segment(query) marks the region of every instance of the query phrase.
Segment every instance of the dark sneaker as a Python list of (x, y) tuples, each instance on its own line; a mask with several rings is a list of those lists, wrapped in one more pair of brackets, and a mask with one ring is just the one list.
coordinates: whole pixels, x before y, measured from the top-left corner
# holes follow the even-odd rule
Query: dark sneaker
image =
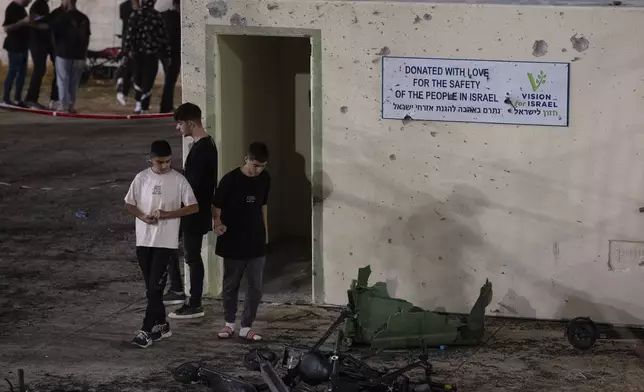
[(148, 333), (144, 331), (137, 331), (135, 337), (132, 342), (133, 344), (142, 348), (146, 348), (150, 346), (153, 342), (152, 339)]
[(163, 299), (163, 303), (166, 305), (173, 305), (184, 304), (186, 301), (186, 296), (184, 293), (180, 293), (169, 291), (168, 293), (164, 295)]
[(205, 314), (202, 306), (194, 306), (190, 304), (186, 304), (174, 312), (171, 313), (167, 316), (172, 319), (190, 319), (204, 317)]
[(168, 338), (172, 336), (172, 331), (171, 331), (169, 323), (165, 322), (167, 323), (155, 325), (152, 329), (150, 336), (153, 342), (157, 342), (162, 340), (163, 339)]
[(43, 110), (47, 108), (46, 107), (37, 102), (33, 101), (26, 101), (25, 104), (31, 109)]

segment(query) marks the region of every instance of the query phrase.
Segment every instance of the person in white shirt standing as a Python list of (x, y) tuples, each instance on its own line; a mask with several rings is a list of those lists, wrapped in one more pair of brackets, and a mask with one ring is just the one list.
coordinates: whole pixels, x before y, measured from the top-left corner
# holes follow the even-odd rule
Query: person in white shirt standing
[(146, 286), (147, 306), (142, 328), (135, 335), (132, 343), (144, 349), (155, 342), (172, 335), (169, 324), (166, 320), (166, 313), (163, 301), (163, 292), (166, 284), (168, 263), (178, 253), (180, 218), (198, 212), (199, 208), (195, 195), (186, 178), (171, 167), (172, 152), (169, 143), (164, 140), (158, 140), (151, 143), (150, 158), (151, 167), (138, 173), (131, 184), (125, 199), (127, 212), (136, 218), (136, 253)]

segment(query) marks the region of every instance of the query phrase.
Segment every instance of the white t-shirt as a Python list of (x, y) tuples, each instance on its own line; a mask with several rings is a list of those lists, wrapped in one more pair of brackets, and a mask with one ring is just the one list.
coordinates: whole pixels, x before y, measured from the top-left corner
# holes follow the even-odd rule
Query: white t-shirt
[[(138, 173), (131, 184), (125, 199), (126, 203), (137, 206), (145, 214), (150, 214), (159, 209), (165, 211), (173, 211), (181, 208), (181, 202), (186, 206), (197, 204), (197, 200), (189, 183), (183, 175), (174, 170), (164, 174), (157, 174), (150, 168)], [(148, 224), (135, 217), (136, 223), (136, 247), (149, 247), (178, 249), (178, 245), (180, 225), (180, 218), (158, 220), (157, 224)]]

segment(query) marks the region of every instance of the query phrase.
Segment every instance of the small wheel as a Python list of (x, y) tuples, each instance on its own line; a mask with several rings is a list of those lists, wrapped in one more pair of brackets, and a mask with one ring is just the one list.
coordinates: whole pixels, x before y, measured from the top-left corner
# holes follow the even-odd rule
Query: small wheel
[(597, 338), (597, 330), (595, 325), (589, 318), (574, 318), (568, 325), (566, 329), (566, 335), (569, 342), (572, 346), (580, 350), (587, 350), (593, 347)]
[(199, 382), (199, 365), (193, 362), (189, 362), (180, 365), (172, 371), (172, 375), (175, 380), (176, 381), (183, 384), (194, 384)]
[(258, 359), (258, 355), (260, 355), (266, 360), (274, 366), (276, 366), (278, 361), (278, 355), (269, 349), (265, 348), (263, 349), (254, 349), (248, 352), (244, 357), (244, 364), (245, 368), (251, 371), (259, 371), (260, 367)]

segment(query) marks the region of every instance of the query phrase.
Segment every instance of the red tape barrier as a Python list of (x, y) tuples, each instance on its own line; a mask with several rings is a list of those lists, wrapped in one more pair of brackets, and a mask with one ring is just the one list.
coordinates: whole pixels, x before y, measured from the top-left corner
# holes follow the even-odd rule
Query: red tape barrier
[(79, 113), (75, 114), (63, 112), (26, 108), (4, 104), (0, 104), (0, 108), (9, 110), (42, 115), (48, 115), (56, 117), (81, 118), (88, 119), (97, 119), (120, 120), (148, 119), (159, 118), (166, 118), (173, 117), (173, 113), (143, 114), (121, 115), (99, 114), (89, 114)]

